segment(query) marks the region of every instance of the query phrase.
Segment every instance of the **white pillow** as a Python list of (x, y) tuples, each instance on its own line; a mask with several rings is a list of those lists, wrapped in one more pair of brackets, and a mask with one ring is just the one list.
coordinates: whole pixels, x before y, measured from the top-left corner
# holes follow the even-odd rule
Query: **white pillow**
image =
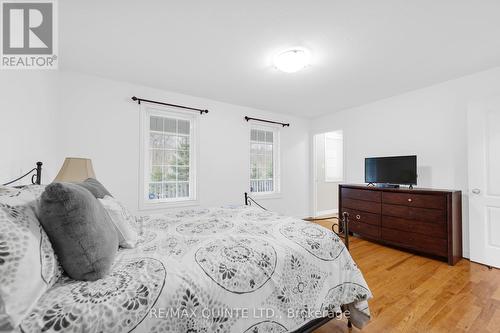
[(119, 201), (114, 198), (110, 196), (106, 195), (105, 197), (99, 200), (106, 210), (111, 218), (118, 236), (119, 240), (119, 245), (124, 248), (134, 248), (137, 243), (138, 235), (135, 229), (134, 230), (135, 219), (130, 213)]
[(42, 294), (52, 286), (62, 273), (58, 261), (48, 237), (39, 223), (35, 212), (36, 201), (43, 190), (44, 186), (31, 186), (21, 189), (12, 188), (0, 186), (0, 331), (10, 331), (16, 328), (22, 319), (26, 316)]

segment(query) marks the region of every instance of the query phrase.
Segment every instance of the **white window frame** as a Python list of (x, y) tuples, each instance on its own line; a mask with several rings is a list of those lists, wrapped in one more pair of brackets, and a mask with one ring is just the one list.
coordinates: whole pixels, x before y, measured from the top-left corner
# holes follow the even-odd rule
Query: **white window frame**
[[(343, 181), (344, 179), (344, 140), (343, 131), (339, 130), (340, 131), (333, 131), (325, 133), (324, 134), (324, 170), (325, 182), (329, 183), (333, 182), (338, 183)], [(340, 137), (340, 139), (342, 143), (342, 150), (340, 154), (341, 160), (341, 164), (340, 168), (341, 176), (339, 177), (328, 177), (327, 174), (327, 161), (326, 154), (328, 135), (328, 134), (332, 133), (338, 133)]]
[[(199, 147), (198, 136), (198, 122), (199, 116), (195, 113), (179, 111), (173, 107), (159, 106), (143, 102), (140, 107), (140, 130), (140, 145), (139, 206), (139, 210), (147, 210), (169, 208), (198, 205), (197, 196), (198, 183), (197, 178), (198, 145)], [(190, 196), (187, 198), (177, 198), (150, 200), (148, 199), (150, 170), (149, 146), (150, 120), (151, 116), (168, 117), (190, 121), (190, 155), (189, 170), (190, 178), (189, 182), (190, 186), (189, 191)]]
[[(248, 131), (248, 152), (249, 162), (248, 183), (247, 181), (249, 194), (255, 197), (258, 197), (262, 199), (269, 198), (279, 198), (281, 195), (281, 167), (280, 163), (281, 159), (280, 150), (280, 127), (276, 125), (264, 125), (251, 122)], [(250, 187), (251, 183), (251, 130), (254, 129), (268, 131), (273, 131), (273, 192), (252, 192)]]

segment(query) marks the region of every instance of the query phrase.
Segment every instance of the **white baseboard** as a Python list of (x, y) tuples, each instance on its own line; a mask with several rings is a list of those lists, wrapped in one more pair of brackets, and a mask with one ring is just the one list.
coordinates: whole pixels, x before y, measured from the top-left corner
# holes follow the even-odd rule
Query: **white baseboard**
[(338, 209), (331, 209), (333, 210), (328, 210), (318, 211), (316, 212), (314, 217), (324, 216), (329, 215), (336, 214), (338, 213)]
[(464, 249), (463, 254), (463, 258), (469, 259), (470, 261), (470, 253), (469, 251), (465, 251)]

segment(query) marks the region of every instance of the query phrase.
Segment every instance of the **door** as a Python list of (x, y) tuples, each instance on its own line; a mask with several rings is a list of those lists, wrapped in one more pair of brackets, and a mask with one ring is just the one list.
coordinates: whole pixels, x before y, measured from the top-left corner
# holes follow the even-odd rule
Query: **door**
[(470, 243), (470, 260), (495, 267), (500, 267), (500, 98), (469, 104), (468, 115), (468, 139), (469, 179), (469, 221)]

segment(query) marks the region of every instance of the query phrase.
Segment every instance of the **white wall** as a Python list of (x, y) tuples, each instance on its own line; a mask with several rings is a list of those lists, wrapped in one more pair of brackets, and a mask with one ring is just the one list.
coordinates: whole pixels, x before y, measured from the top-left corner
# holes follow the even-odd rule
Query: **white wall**
[(310, 203), (309, 188), (309, 120), (261, 111), (244, 107), (154, 89), (137, 85), (69, 72), (61, 72), (59, 83), (59, 124), (57, 132), (59, 147), (56, 161), (60, 166), (67, 155), (92, 158), (97, 178), (102, 181), (117, 198), (121, 200), (133, 211), (138, 210), (139, 162), (139, 122), (140, 110), (138, 105), (130, 100), (131, 96), (136, 95), (145, 98), (210, 109), (210, 114), (199, 117), (199, 145), (198, 195), (200, 206), (210, 206), (243, 203), (243, 193), (248, 190), (249, 157), (248, 142), (249, 138), (248, 123), (242, 118), (246, 115), (267, 118), (291, 123), (290, 127), (281, 130), (281, 169), (282, 173), (281, 186), (282, 194), (280, 198), (261, 200), (262, 204), (272, 209), (286, 214), (304, 217), (308, 216)]
[(418, 186), (463, 190), (463, 231), (464, 253), (468, 257), (469, 245), (467, 158), (467, 138), (466, 113), (469, 102), (491, 96), (500, 94), (500, 68), (494, 69), (400, 95), (373, 103), (335, 113), (315, 119), (312, 123), (312, 134), (339, 129), (344, 130), (345, 182), (364, 183), (364, 158), (371, 156), (414, 154), (418, 155)]
[(54, 165), (55, 147), (55, 118), (57, 109), (56, 86), (57, 72), (51, 71), (16, 71), (2, 70), (0, 76), (0, 185), (25, 173), (35, 166), (35, 162), (40, 161), (45, 163), (42, 175), (42, 180), (53, 179), (58, 167)]
[(0, 182), (15, 177), (28, 170), (37, 159), (45, 162), (44, 182), (52, 180), (66, 156), (84, 156), (92, 158), (98, 176), (118, 198), (134, 211), (138, 208), (139, 155), (139, 107), (130, 101), (130, 96), (135, 95), (207, 108), (212, 112), (200, 119), (199, 199), (202, 206), (242, 203), (242, 193), (247, 189), (248, 169), (248, 152), (240, 147), (247, 147), (247, 125), (242, 119), (245, 114), (292, 122), (292, 126), (282, 130), (282, 198), (262, 201), (271, 209), (297, 216), (310, 215), (311, 160), (312, 134), (335, 130), (344, 130), (345, 182), (363, 182), (363, 159), (368, 156), (410, 154), (417, 154), (419, 166), (419, 186), (461, 189), (463, 193), (464, 254), (468, 256), (468, 205), (466, 113), (468, 102), (500, 94), (500, 68), (483, 72), (358, 107), (341, 111), (309, 121), (302, 119), (154, 89), (142, 86), (74, 73), (42, 71), (3, 71), (0, 77), (0, 137), (1, 143)]

